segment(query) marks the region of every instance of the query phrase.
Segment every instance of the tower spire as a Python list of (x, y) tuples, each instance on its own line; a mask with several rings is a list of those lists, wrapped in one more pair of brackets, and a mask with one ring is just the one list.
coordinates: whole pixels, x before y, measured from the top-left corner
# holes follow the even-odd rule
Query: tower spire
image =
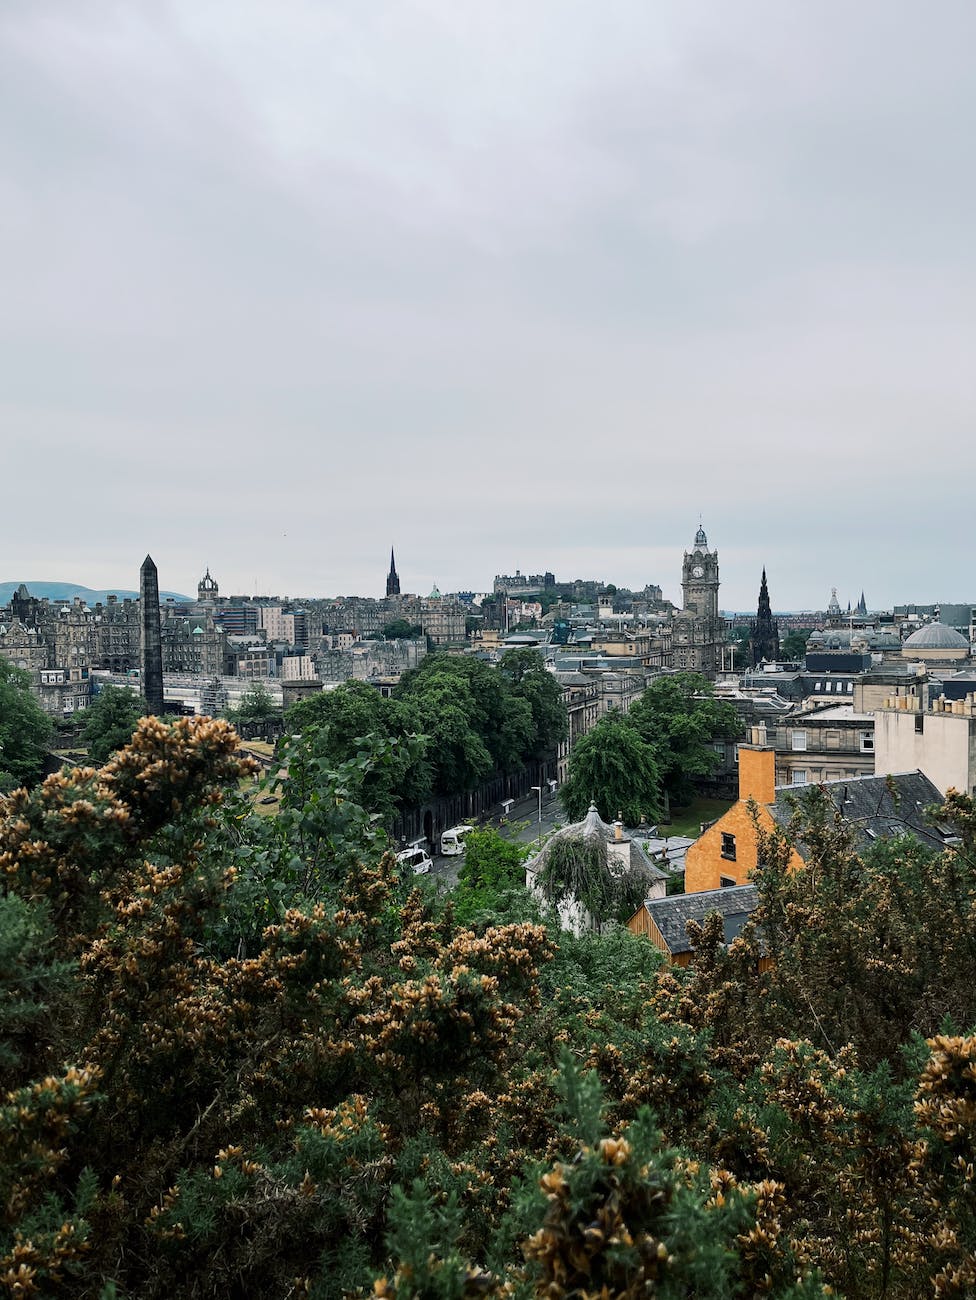
[(400, 595), (400, 584), (395, 565), (394, 547), (391, 544), (390, 568), (386, 582), (386, 596), (388, 597)]
[(774, 662), (779, 658), (780, 649), (779, 645), (778, 626), (772, 615), (765, 568), (763, 566), (756, 619), (751, 622), (749, 643), (751, 664), (754, 668), (763, 661)]

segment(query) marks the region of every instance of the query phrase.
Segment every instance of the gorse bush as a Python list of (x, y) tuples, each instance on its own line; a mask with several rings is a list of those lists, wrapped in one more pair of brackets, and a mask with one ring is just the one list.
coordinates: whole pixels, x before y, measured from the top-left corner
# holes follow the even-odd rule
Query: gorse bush
[[(812, 870), (785, 874), (783, 847), (771, 840), (755, 922), (730, 946), (710, 919), (696, 932), (697, 962), (685, 972), (667, 968), (645, 942), (620, 931), (574, 940), (506, 904), (507, 924), (491, 918), (492, 899), (513, 899), (521, 865), (489, 839), (467, 883), (473, 926), (369, 844), (371, 764), (395, 760), (388, 741), (362, 746), (354, 769), (340, 770), (310, 741), (287, 776), (279, 816), (257, 817), (245, 796), (255, 773), (225, 721), (147, 719), (105, 767), (68, 769), (0, 801), (0, 1295), (23, 1297), (431, 1296), (967, 1296), (976, 1287), (976, 1104), (972, 934), (974, 809), (961, 797), (941, 812), (959, 827), (959, 846), (921, 863), (894, 850), (856, 863), (842, 834), (824, 823)], [(760, 952), (776, 958), (760, 975)]]

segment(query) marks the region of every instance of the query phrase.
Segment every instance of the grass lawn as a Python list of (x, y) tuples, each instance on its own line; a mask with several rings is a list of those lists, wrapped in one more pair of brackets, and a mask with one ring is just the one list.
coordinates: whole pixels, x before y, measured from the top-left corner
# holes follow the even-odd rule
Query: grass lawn
[(672, 821), (670, 825), (659, 823), (661, 834), (695, 837), (699, 836), (701, 823), (714, 821), (732, 806), (732, 801), (709, 798), (698, 798), (685, 808), (672, 809)]

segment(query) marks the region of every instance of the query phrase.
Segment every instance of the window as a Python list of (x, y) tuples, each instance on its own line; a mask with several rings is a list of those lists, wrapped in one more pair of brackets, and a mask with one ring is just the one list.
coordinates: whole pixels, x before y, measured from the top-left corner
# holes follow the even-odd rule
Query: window
[(808, 778), (808, 772), (804, 769), (791, 769), (791, 783), (794, 785), (806, 785)]
[(734, 878), (724, 875), (720, 875), (720, 887), (724, 888), (729, 887), (735, 887), (737, 882)]
[(846, 688), (848, 693), (853, 693), (854, 686), (853, 681), (848, 681)]
[(732, 861), (736, 860), (736, 846), (735, 835), (730, 833), (722, 833), (722, 842), (721, 853), (722, 857)]
[(914, 728), (915, 734), (923, 734), (924, 728), (924, 716), (920, 713), (916, 713), (914, 719)]
[(791, 747), (793, 751), (805, 751), (807, 748), (807, 734), (805, 730), (793, 730), (791, 734)]
[(866, 753), (870, 753), (874, 752), (874, 736), (872, 731), (861, 731), (859, 734), (859, 747), (861, 752)]

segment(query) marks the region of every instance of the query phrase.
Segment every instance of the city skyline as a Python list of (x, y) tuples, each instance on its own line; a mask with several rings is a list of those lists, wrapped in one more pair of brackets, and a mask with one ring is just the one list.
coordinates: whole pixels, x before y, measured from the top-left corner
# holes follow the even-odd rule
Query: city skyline
[(54, 0), (0, 13), (0, 222), (4, 292), (0, 307), (0, 415), (6, 483), (3, 575), (130, 587), (148, 550), (167, 589), (191, 589), (208, 564), (226, 591), (382, 595), (388, 542), (395, 542), (405, 591), (490, 586), (494, 572), (536, 567), (638, 587), (653, 581), (678, 602), (681, 560), (700, 516), (721, 559), (723, 608), (753, 609), (765, 565), (774, 607), (822, 608), (835, 585), (844, 605), (865, 590), (871, 604), (972, 598), (969, 483), (976, 464), (972, 229), (976, 191), (965, 129), (976, 108), (970, 65), (976, 10), (951, 0), (933, 17), (902, 1), (794, 9), (755, 0), (738, 5), (621, 2), (611, 14), (577, 0), (471, 9), (439, 0), (378, 0), (378, 4), (183, 0), (152, 7)]

